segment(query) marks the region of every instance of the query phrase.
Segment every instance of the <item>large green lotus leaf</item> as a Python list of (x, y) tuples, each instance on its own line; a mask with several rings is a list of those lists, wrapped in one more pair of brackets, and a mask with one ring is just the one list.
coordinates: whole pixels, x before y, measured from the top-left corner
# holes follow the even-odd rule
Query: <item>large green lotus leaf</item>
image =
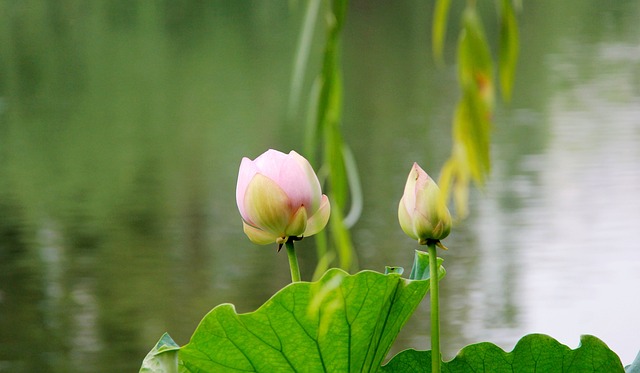
[(351, 276), (340, 270), (329, 270), (317, 283), (297, 283), (286, 287), (255, 312), (238, 315), (232, 305), (226, 304), (214, 308), (201, 322), (189, 343), (180, 350), (180, 359), (184, 370), (190, 372), (234, 371), (265, 372), (372, 371), (379, 366), (400, 329), (428, 290), (428, 281), (407, 281), (394, 274), (388, 275), (367, 271)]
[[(290, 284), (276, 294), (255, 312), (243, 314), (237, 314), (232, 304), (224, 304), (217, 307), (204, 317), (188, 344), (179, 350), (180, 371), (189, 372), (241, 371), (248, 372), (360, 372), (377, 371), (400, 330), (428, 291), (428, 256), (424, 253), (416, 253), (416, 265), (421, 275), (414, 280), (402, 279), (398, 273), (386, 274), (365, 270), (352, 276), (339, 269), (328, 270), (318, 282), (302, 282)], [(439, 265), (439, 278), (444, 275), (444, 269)]]
[[(618, 356), (601, 341), (595, 337), (587, 335), (582, 336), (580, 346), (573, 350), (546, 335), (538, 334), (532, 334), (524, 337), (519, 341), (511, 352), (507, 353), (495, 345), (487, 342), (470, 345), (462, 349), (452, 361), (442, 363), (442, 373), (474, 372), (479, 373), (483, 372), (500, 373), (504, 372), (533, 373), (567, 373), (571, 372), (580, 373), (612, 373), (619, 372), (624, 373), (624, 369)], [(396, 355), (388, 364), (381, 368), (381, 372), (387, 373), (398, 372), (431, 372), (431, 351), (405, 350)]]
[[(289, 285), (280, 291), (255, 312), (237, 315), (232, 304), (221, 304), (204, 317), (187, 345), (180, 349), (166, 333), (144, 360), (141, 372), (210, 372), (223, 371), (280, 372), (296, 371), (307, 372), (377, 371), (397, 334), (423, 298), (429, 287), (429, 257), (426, 252), (416, 251), (414, 264), (409, 280), (401, 278), (402, 269), (394, 267), (388, 275), (366, 270), (353, 276), (339, 269), (329, 270), (317, 283), (300, 282)], [(438, 279), (446, 273), (441, 265), (442, 259), (438, 257)]]

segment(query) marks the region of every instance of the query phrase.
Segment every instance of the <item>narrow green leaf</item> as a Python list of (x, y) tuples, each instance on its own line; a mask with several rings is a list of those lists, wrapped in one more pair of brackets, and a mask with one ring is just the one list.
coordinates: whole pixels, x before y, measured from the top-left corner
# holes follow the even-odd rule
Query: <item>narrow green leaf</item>
[[(327, 165), (329, 169), (329, 176), (328, 180), (330, 188), (330, 193), (337, 204), (338, 208), (344, 209), (347, 204), (349, 189), (347, 173), (345, 165), (343, 152), (344, 144), (341, 131), (337, 119), (327, 124), (325, 128), (325, 152)], [(336, 83), (336, 89), (339, 89)], [(336, 93), (335, 97), (340, 94)]]
[(327, 236), (327, 230), (323, 230), (314, 236), (316, 245), (316, 252), (318, 260), (314, 273), (312, 277), (312, 281), (316, 281), (320, 279), (325, 272), (331, 267), (331, 263), (335, 258), (336, 254), (332, 251), (328, 251)]
[(363, 194), (355, 157), (346, 143), (343, 146), (344, 163), (348, 182), (351, 205), (348, 213), (344, 220), (345, 227), (349, 229), (354, 226), (359, 219), (361, 215), (363, 207)]
[[(346, 14), (348, 1), (344, 0), (332, 0), (324, 16), (326, 27), (326, 39), (322, 64), (322, 69), (317, 81), (317, 104), (314, 108), (315, 125), (308, 128), (305, 143), (308, 153), (314, 155), (322, 150), (323, 159), (321, 167), (326, 173), (327, 177), (328, 195), (331, 201), (332, 211), (330, 226), (331, 243), (335, 246), (336, 255), (332, 255), (333, 248), (329, 249), (326, 241), (322, 242), (324, 246), (319, 250), (320, 257), (315, 273), (320, 273), (328, 263), (332, 256), (337, 256), (340, 262), (340, 267), (346, 270), (351, 270), (355, 259), (355, 253), (348, 228), (343, 217), (349, 197), (349, 187), (354, 179), (349, 177), (344, 152), (345, 146), (341, 130), (342, 102), (342, 80), (340, 64), (340, 50), (341, 32)], [(358, 214), (349, 215), (349, 224), (357, 220)], [(353, 189), (358, 185), (352, 185)], [(352, 210), (355, 214), (358, 210)], [(356, 199), (351, 200), (355, 203)]]
[(450, 0), (437, 0), (435, 4), (433, 21), (432, 38), (432, 45), (434, 58), (438, 63), (442, 63), (443, 46), (446, 34), (447, 21), (450, 5)]
[(489, 47), (481, 20), (474, 6), (468, 6), (465, 10), (463, 16), (463, 29), (460, 36), (458, 47), (459, 77), (461, 85), (464, 87), (471, 86), (479, 86), (481, 82), (478, 81), (478, 74), (482, 74), (488, 82), (493, 82), (493, 62)]
[(308, 105), (308, 110), (305, 129), (304, 142), (304, 148), (306, 157), (312, 165), (317, 165), (316, 160), (316, 150), (318, 146), (320, 138), (319, 133), (319, 126), (317, 122), (319, 116), (318, 111), (321, 99), (322, 81), (320, 77), (315, 79), (311, 89)]
[[(512, 352), (507, 353), (495, 345), (487, 342), (470, 345), (462, 349), (452, 361), (443, 363), (442, 372), (447, 373), (485, 372), (489, 373), (510, 373), (514, 372), (523, 373), (608, 373), (625, 372), (618, 356), (601, 341), (595, 337), (587, 335), (581, 337), (581, 343), (579, 347), (573, 350), (548, 336), (540, 334), (532, 334), (524, 337), (517, 343)], [(381, 372), (431, 372), (431, 355), (430, 351), (405, 350), (394, 356), (388, 364), (381, 368)]]
[(346, 271), (350, 270), (354, 264), (355, 256), (353, 255), (354, 251), (349, 231), (343, 222), (343, 215), (339, 204), (338, 204), (332, 199), (331, 203), (332, 205), (332, 212), (329, 221), (330, 231), (338, 256), (340, 268)]
[(332, 5), (332, 11), (335, 16), (336, 20), (336, 27), (338, 32), (340, 32), (343, 26), (347, 10), (348, 0), (333, 0)]
[(499, 56), (499, 71), (501, 87), (501, 92), (504, 100), (509, 102), (512, 90), (515, 78), (515, 73), (519, 50), (519, 35), (517, 21), (513, 4), (511, 0), (502, 0), (501, 13), (500, 41)]
[(294, 63), (290, 87), (288, 109), (288, 116), (289, 120), (293, 120), (298, 109), (299, 101), (304, 79), (304, 73), (307, 66), (307, 61), (310, 53), (314, 30), (319, 11), (321, 0), (310, 0), (307, 5), (303, 22), (302, 29), (299, 36)]
[(456, 109), (454, 120), (454, 140), (463, 151), (464, 158), (457, 162), (458, 166), (464, 164), (471, 175), (478, 185), (482, 185), (486, 174), (488, 174), (490, 167), (490, 135), (488, 123), (482, 119), (477, 99), (471, 95), (466, 93)]
[(144, 359), (140, 371), (142, 373), (178, 373), (178, 351), (180, 348), (173, 340), (168, 333), (164, 333), (160, 339), (151, 351), (147, 355)]
[(357, 372), (377, 371), (401, 328), (416, 308), (428, 290), (429, 280), (406, 280), (395, 274), (385, 275), (371, 271), (364, 271), (352, 276), (339, 269), (331, 269), (317, 283), (300, 282), (289, 285), (276, 294), (255, 312), (237, 315), (233, 305), (225, 304), (217, 307), (204, 317), (188, 344), (180, 349), (181, 370), (185, 372), (235, 371), (256, 372), (294, 372), (298, 371)]

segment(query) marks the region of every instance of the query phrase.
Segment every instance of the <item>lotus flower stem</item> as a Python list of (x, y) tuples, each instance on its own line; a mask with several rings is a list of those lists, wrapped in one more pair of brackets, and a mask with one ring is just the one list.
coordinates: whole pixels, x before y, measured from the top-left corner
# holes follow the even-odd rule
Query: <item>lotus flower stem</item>
[(291, 274), (292, 282), (297, 282), (301, 281), (300, 271), (296, 254), (294, 246), (293, 239), (288, 239), (285, 243)]
[(441, 371), (440, 367), (441, 357), (440, 351), (439, 314), (438, 266), (437, 261), (436, 245), (438, 241), (434, 240), (429, 240), (427, 244), (428, 248), (430, 272), (430, 294), (431, 316), (431, 345), (432, 373), (440, 373)]

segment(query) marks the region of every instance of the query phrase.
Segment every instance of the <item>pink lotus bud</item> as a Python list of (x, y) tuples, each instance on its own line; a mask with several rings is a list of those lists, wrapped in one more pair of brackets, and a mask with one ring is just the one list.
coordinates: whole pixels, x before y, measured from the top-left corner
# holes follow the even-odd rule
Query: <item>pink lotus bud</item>
[(237, 206), (243, 219), (244, 232), (252, 242), (263, 245), (274, 243), (283, 244), (290, 237), (300, 238), (313, 235), (321, 231), (327, 223), (330, 215), (330, 206), (327, 196), (322, 194), (320, 184), (314, 170), (306, 159), (294, 151), (287, 154), (270, 149), (252, 161), (246, 157), (241, 160), (236, 191)]
[(451, 225), (451, 216), (438, 186), (418, 164), (414, 163), (406, 183), (403, 195), (399, 204), (398, 215), (400, 224), (404, 232), (412, 238), (416, 239), (422, 244), (426, 244), (428, 240), (439, 240), (443, 239), (450, 233)]

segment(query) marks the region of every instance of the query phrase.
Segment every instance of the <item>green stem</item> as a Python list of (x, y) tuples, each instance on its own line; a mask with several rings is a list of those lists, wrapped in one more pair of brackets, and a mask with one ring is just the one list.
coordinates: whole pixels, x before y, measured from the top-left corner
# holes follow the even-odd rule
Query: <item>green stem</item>
[(431, 320), (431, 345), (432, 373), (441, 373), (440, 364), (441, 361), (439, 331), (439, 299), (438, 276), (438, 269), (436, 247), (436, 241), (432, 241), (428, 243), (428, 248), (430, 272), (430, 286)]
[(297, 282), (301, 281), (300, 274), (297, 257), (295, 251), (293, 241), (290, 237), (285, 244), (290, 267), (292, 282)]

